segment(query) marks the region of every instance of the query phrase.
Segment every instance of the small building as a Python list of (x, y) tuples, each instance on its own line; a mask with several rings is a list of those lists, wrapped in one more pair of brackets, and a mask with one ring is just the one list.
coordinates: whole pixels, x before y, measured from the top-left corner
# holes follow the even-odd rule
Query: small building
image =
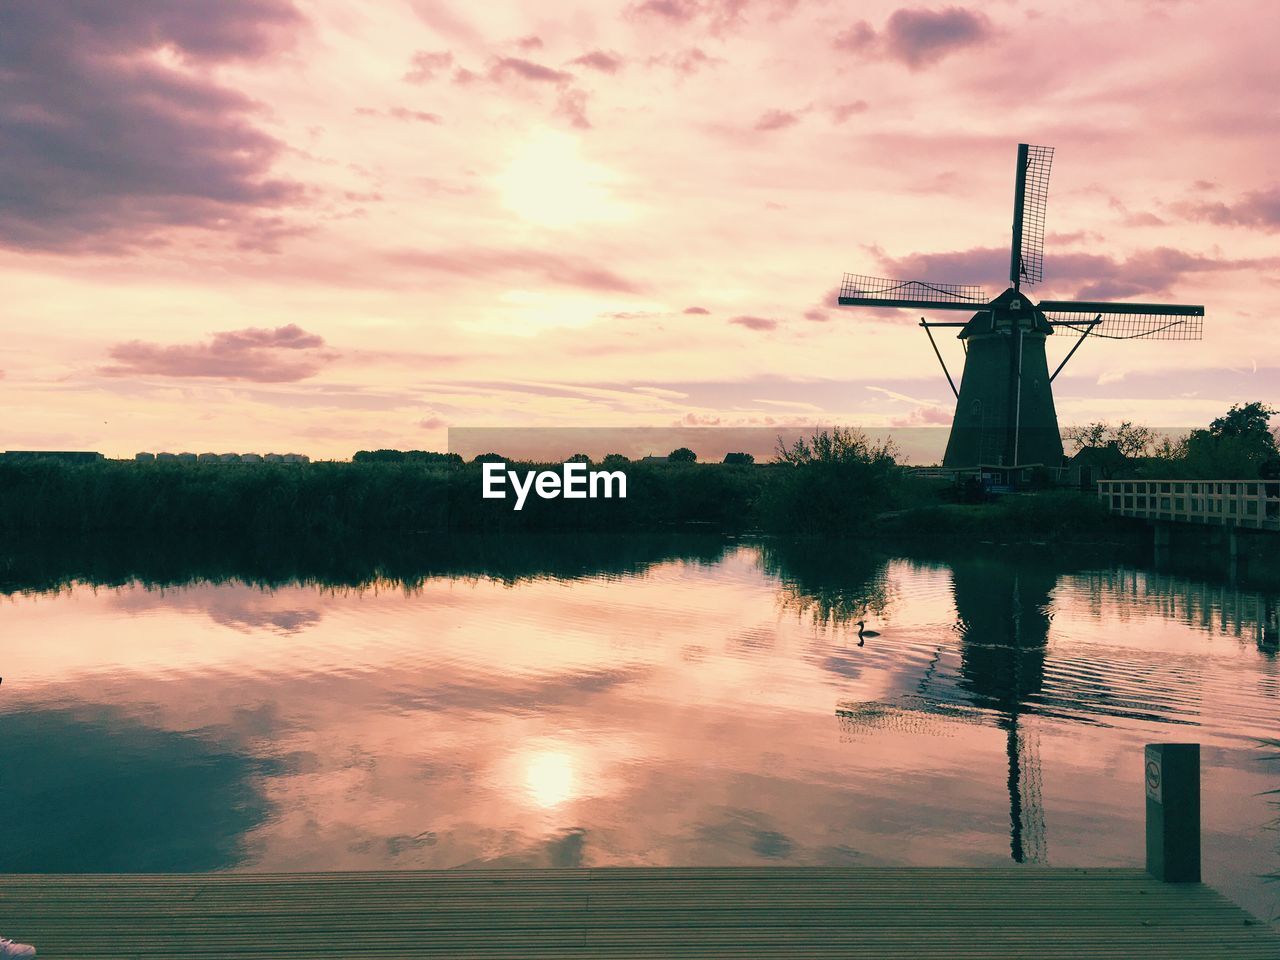
[(208, 452), (198, 453), (197, 460), (200, 463), (218, 463), (220, 459), (218, 453)]
[(281, 463), (285, 460), (282, 455), (275, 453), (268, 453), (263, 458), (266, 463)]
[(137, 452), (134, 458), (136, 462), (154, 462), (156, 458), (154, 453), (147, 452)]
[(193, 463), (197, 462), (197, 458), (196, 454), (189, 452), (184, 452), (177, 454), (177, 458), (180, 462), (187, 463)]
[(306, 464), (310, 462), (309, 457), (305, 455), (293, 453), (289, 453), (282, 456), (285, 463), (293, 463)]
[(236, 463), (240, 461), (240, 455), (236, 453), (223, 453), (219, 455), (219, 461), (223, 463)]
[(654, 455), (645, 455), (639, 462), (643, 463), (658, 464), (666, 464), (670, 462), (669, 457), (664, 455), (660, 456)]
[(243, 463), (261, 463), (263, 459), (261, 456), (255, 453), (246, 453), (241, 455), (240, 460)]
[(154, 455), (157, 462), (176, 462), (178, 459), (176, 455), (170, 452), (159, 452)]
[(1115, 441), (1111, 441), (1104, 446), (1092, 446), (1084, 447), (1067, 460), (1067, 483), (1087, 492), (1096, 489), (1097, 481), (1115, 479), (1123, 474), (1131, 462), (1119, 449), (1118, 445)]

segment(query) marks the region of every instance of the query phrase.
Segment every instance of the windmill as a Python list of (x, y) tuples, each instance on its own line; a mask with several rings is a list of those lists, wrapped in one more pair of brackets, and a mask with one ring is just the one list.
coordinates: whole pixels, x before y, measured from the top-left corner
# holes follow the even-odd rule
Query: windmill
[[(1053, 147), (1018, 144), (1009, 280), (1012, 286), (988, 302), (980, 286), (885, 279), (845, 273), (838, 297), (839, 305), (975, 312), (967, 322), (921, 321), (957, 401), (943, 465), (952, 468), (1034, 465), (1058, 468), (1064, 453), (1050, 385), (1087, 336), (1109, 339), (1200, 340), (1205, 309), (1200, 305), (1054, 300), (1034, 301), (1021, 287), (1042, 282), (1044, 221)], [(931, 331), (935, 328), (958, 328), (965, 355), (961, 386), (957, 389)], [(1058, 332), (1079, 338), (1051, 375), (1048, 369), (1045, 338)]]

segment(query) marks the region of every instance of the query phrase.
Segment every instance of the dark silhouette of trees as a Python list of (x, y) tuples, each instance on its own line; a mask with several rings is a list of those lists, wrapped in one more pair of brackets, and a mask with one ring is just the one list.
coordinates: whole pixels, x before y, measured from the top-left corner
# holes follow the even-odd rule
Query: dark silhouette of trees
[(1137, 457), (1146, 455), (1159, 443), (1156, 431), (1149, 427), (1136, 424), (1130, 421), (1122, 421), (1117, 427), (1103, 422), (1095, 422), (1070, 428), (1066, 432), (1066, 438), (1074, 444), (1077, 450), (1088, 448), (1104, 447), (1114, 443), (1121, 454), (1127, 457)]
[(698, 460), (696, 453), (687, 447), (680, 447), (670, 452), (667, 459), (671, 463), (694, 463)]

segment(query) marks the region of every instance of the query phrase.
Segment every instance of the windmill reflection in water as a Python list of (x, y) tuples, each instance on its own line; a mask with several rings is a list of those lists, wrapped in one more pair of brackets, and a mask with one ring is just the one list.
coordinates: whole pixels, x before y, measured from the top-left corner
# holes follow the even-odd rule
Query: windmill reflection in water
[(1050, 610), (1050, 595), (1057, 578), (1050, 572), (1019, 572), (1006, 566), (973, 561), (953, 565), (953, 581), (961, 659), (959, 677), (953, 682), (936, 674), (943, 647), (939, 648), (912, 693), (885, 700), (840, 703), (836, 712), (842, 724), (851, 729), (879, 729), (936, 734), (956, 723), (984, 725), (992, 721), (1006, 732), (1007, 777), (1010, 817), (1010, 852), (1014, 862), (1043, 862), (1047, 852), (1041, 792), (1041, 768), (1037, 738), (1021, 721), (1030, 701), (1042, 690)]

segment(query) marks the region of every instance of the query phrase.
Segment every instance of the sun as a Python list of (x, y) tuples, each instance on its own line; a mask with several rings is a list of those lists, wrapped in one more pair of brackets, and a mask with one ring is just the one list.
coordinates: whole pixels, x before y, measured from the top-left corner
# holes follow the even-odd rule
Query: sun
[(583, 158), (579, 139), (563, 133), (543, 130), (532, 135), (516, 148), (508, 166), (496, 179), (503, 204), (525, 221), (548, 227), (565, 227), (585, 222), (622, 219), (628, 211), (612, 194), (610, 186), (617, 183), (617, 176), (606, 168)]

